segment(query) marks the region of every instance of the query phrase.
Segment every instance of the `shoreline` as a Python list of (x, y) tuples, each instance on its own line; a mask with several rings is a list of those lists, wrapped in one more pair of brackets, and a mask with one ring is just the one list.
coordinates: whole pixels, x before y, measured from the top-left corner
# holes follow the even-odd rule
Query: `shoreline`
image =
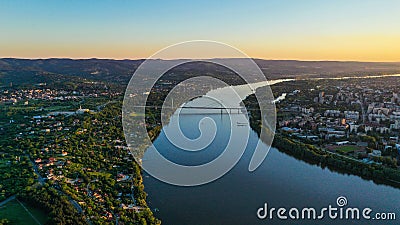
[[(311, 165), (316, 165), (323, 169), (327, 168), (332, 171), (337, 173), (357, 176), (365, 180), (373, 181), (374, 183), (379, 185), (382, 184), (391, 186), (395, 188), (400, 188), (400, 177), (393, 179), (380, 179), (377, 177), (373, 177), (374, 171), (384, 170), (383, 166), (375, 165), (371, 166), (360, 162), (352, 162), (359, 165), (363, 165), (361, 169), (366, 169), (368, 172), (364, 175), (360, 172), (349, 171), (345, 168), (335, 165), (336, 159), (337, 160), (341, 160), (346, 158), (338, 155), (331, 154), (327, 152), (324, 152), (324, 155), (315, 156), (316, 153), (308, 148), (306, 144), (301, 143), (303, 154), (302, 156), (296, 156), (295, 152), (294, 152), (289, 149), (283, 150), (282, 143), (276, 142), (277, 138), (283, 140), (283, 138), (280, 134), (276, 134), (274, 139), (273, 146), (277, 148), (277, 150), (297, 159), (305, 162)], [(289, 82), (305, 80), (317, 80), (330, 79), (334, 80), (347, 79), (363, 79), (387, 77), (399, 77), (400, 74), (388, 74), (386, 75), (370, 75), (364, 76), (342, 77), (328, 77), (295, 79), (287, 78), (278, 79), (272, 80), (268, 80), (265, 85), (259, 86), (262, 87), (268, 85), (272, 86), (273, 85), (285, 82)], [(152, 142), (154, 142), (158, 137), (162, 129), (162, 125), (159, 125), (148, 131)], [(251, 121), (251, 116), (250, 121), (250, 128), (253, 129), (259, 136), (259, 131), (257, 131), (258, 124), (255, 124), (254, 121)], [(255, 94), (250, 94), (241, 100), (245, 103), (250, 96)], [(314, 156), (323, 158), (325, 161), (321, 162), (321, 161), (311, 157)], [(380, 169), (370, 168), (372, 167), (381, 167)], [(205, 95), (212, 91), (216, 90), (216, 89), (208, 91)], [(331, 158), (335, 161), (327, 161)], [(255, 111), (250, 111), (253, 113)], [(144, 171), (141, 169), (142, 173)]]
[[(304, 143), (293, 139), (286, 135), (277, 132), (274, 137), (272, 147), (275, 147), (279, 151), (297, 159), (312, 165), (316, 165), (323, 169), (326, 168), (339, 173), (357, 176), (365, 180), (372, 181), (377, 184), (384, 184), (400, 189), (400, 173), (397, 168), (393, 168), (377, 164), (368, 164), (337, 154), (331, 153), (313, 145)], [(259, 137), (262, 127), (257, 118), (259, 118), (259, 111), (252, 110), (250, 118), (250, 126), (257, 134)], [(254, 99), (249, 99), (254, 95), (249, 95), (244, 101), (246, 109), (253, 103)], [(398, 74), (394, 76), (400, 76)]]

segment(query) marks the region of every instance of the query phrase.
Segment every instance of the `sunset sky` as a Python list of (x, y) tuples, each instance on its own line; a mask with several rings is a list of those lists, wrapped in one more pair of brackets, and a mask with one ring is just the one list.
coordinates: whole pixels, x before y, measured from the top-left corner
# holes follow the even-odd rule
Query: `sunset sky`
[(160, 49), (175, 43), (190, 40), (214, 40), (235, 46), (251, 57), (269, 59), (330, 60), (380, 61), (400, 61), (400, 0), (334, 0), (330, 1), (318, 0), (303, 0), (215, 1), (211, 0), (193, 1), (133, 1), (123, 0), (91, 1), (43, 0), (39, 1), (29, 0), (0, 0), (0, 57), (37, 58), (65, 57), (72, 58), (110, 58), (121, 59), (126, 58), (135, 59), (148, 57)]

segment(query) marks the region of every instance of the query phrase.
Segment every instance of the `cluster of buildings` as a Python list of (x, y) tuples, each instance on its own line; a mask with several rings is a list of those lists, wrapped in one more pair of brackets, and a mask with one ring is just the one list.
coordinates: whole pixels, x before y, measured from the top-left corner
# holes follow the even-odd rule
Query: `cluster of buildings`
[(115, 96), (123, 94), (118, 92), (113, 93), (109, 92), (100, 92), (95, 90), (89, 89), (82, 89), (78, 91), (71, 91), (46, 88), (28, 88), (26, 89), (6, 89), (0, 90), (0, 103), (9, 104), (14, 104), (22, 102), (25, 105), (29, 105), (29, 101), (39, 100), (56, 101), (73, 101), (81, 99), (84, 97), (93, 97), (95, 98), (101, 96)]
[[(360, 152), (370, 157), (380, 157), (387, 154), (399, 144), (400, 118), (400, 97), (397, 91), (397, 86), (389, 86), (367, 81), (363, 82), (341, 82), (340, 86), (323, 87), (319, 87), (319, 90), (314, 90), (310, 92), (317, 95), (309, 96), (309, 100), (298, 100), (291, 102), (286, 102), (281, 111), (287, 115), (291, 115), (278, 120), (278, 126), (281, 130), (299, 138), (321, 143), (325, 145), (337, 145), (337, 143), (344, 143), (357, 146)], [(361, 139), (367, 135), (379, 136), (376, 141), (367, 154), (365, 144), (358, 145), (350, 140), (352, 138)]]
[[(69, 135), (73, 133), (79, 135), (84, 135), (87, 129), (82, 129), (83, 121), (77, 118), (72, 119), (69, 123), (62, 120), (60, 116), (48, 115), (46, 116), (33, 116), (30, 125), (25, 125), (27, 131), (22, 135), (36, 135), (45, 136), (50, 135), (56, 132), (61, 132), (66, 134), (64, 139), (61, 139), (56, 142), (51, 138), (46, 141), (35, 159), (32, 160), (41, 180), (46, 181), (50, 181), (59, 184), (63, 183), (68, 184), (76, 195), (83, 195), (92, 198), (95, 203), (100, 206), (104, 206), (106, 201), (110, 196), (99, 188), (93, 190), (89, 189), (89, 185), (97, 180), (93, 180), (88, 183), (82, 178), (77, 176), (74, 180), (68, 173), (68, 167), (76, 160), (76, 156), (59, 143), (65, 142)], [(124, 189), (131, 190), (132, 175), (119, 172), (113, 179), (122, 186), (128, 186)], [(127, 152), (127, 147), (122, 145), (122, 140), (109, 140), (113, 145), (116, 152), (121, 153), (121, 151)], [(125, 204), (121, 203), (120, 208), (138, 212), (144, 209), (134, 204), (129, 203)], [(103, 218), (107, 220), (114, 218), (111, 212), (103, 207), (96, 210), (100, 210), (99, 214), (103, 215)], [(122, 202), (122, 198), (127, 198), (131, 201), (135, 201), (133, 194), (125, 194), (119, 193), (116, 199)], [(102, 126), (107, 126), (107, 124), (96, 119), (93, 119), (90, 124)], [(91, 173), (98, 173), (95, 169), (86, 166), (81, 170)], [(81, 200), (78, 204), (83, 207), (87, 203)], [(129, 157), (129, 152), (124, 159), (130, 161), (133, 159)], [(117, 165), (113, 165), (112, 168), (117, 168)], [(103, 131), (98, 131), (100, 136)]]
[(22, 102), (27, 105), (29, 104), (29, 100), (74, 100), (78, 99), (81, 94), (75, 91), (69, 92), (61, 90), (47, 89), (23, 89), (19, 90), (15, 89), (13, 90), (3, 90), (0, 94), (0, 102), (4, 103), (13, 104), (20, 102)]

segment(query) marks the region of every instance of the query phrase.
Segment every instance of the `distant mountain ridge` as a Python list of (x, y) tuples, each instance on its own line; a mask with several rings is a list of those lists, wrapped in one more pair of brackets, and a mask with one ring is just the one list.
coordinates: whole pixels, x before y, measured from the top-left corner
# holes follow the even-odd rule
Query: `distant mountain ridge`
[[(70, 76), (93, 80), (100, 80), (122, 84), (126, 84), (129, 80), (134, 72), (144, 60), (124, 60), (102, 59), (66, 59), (62, 58), (34, 59), (0, 58), (0, 85), (4, 85), (11, 82), (17, 83), (48, 82), (54, 79), (50, 75), (57, 75), (58, 78), (66, 76)], [(310, 77), (335, 76), (352, 76), (382, 74), (393, 74), (400, 73), (400, 62), (363, 62), (319, 61), (276, 60), (272, 60), (254, 59), (268, 79)], [(238, 64), (242, 59), (220, 59), (223, 60), (237, 60)], [(190, 69), (202, 69), (191, 66)], [(186, 68), (181, 71), (186, 71), (190, 68)]]
[(121, 60), (91, 59), (81, 59), (77, 60), (73, 59), (24, 59), (4, 58), (0, 60), (0, 73), (4, 72), (8, 73), (17, 72), (34, 73), (38, 75), (47, 74), (55, 74), (75, 76), (88, 79), (100, 80), (118, 82), (126, 82), (143, 60)]

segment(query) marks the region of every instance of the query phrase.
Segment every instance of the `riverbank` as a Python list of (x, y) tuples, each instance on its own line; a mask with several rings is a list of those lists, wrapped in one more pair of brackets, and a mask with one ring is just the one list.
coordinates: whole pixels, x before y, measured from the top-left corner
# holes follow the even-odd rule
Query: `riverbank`
[(346, 174), (350, 174), (359, 176), (367, 180), (372, 180), (378, 184), (385, 184), (400, 188), (400, 174), (397, 169), (386, 167), (379, 164), (368, 164), (342, 156), (325, 151), (312, 145), (302, 143), (291, 140), (290, 138), (280, 134), (277, 134), (272, 145), (280, 151), (311, 164), (317, 165), (323, 168), (328, 168), (333, 171)]
[[(369, 164), (337, 154), (332, 153), (310, 144), (306, 144), (293, 139), (289, 135), (277, 132), (274, 138), (273, 145), (271, 145), (280, 151), (293, 157), (313, 165), (317, 165), (322, 168), (329, 168), (330, 170), (344, 174), (349, 174), (356, 175), (364, 179), (373, 181), (378, 184), (384, 184), (399, 188), (400, 188), (400, 173), (397, 169), (388, 167), (378, 164)], [(260, 118), (260, 112), (256, 110), (250, 110), (250, 126), (259, 136), (262, 128), (259, 118)], [(246, 108), (252, 108), (256, 107), (256, 104), (254, 96), (249, 96), (244, 101)]]
[[(266, 221), (260, 221), (254, 216), (257, 208), (266, 201), (271, 204), (300, 205), (324, 206), (326, 204), (334, 202), (338, 196), (346, 196), (351, 201), (351, 205), (363, 207), (371, 205), (384, 209), (397, 209), (396, 201), (391, 200), (400, 198), (398, 189), (385, 185), (378, 185), (359, 176), (345, 175), (346, 171), (336, 172), (329, 163), (325, 163), (327, 169), (321, 169), (318, 162), (313, 162), (304, 156), (311, 152), (300, 151), (300, 161), (289, 154), (275, 148), (271, 149), (266, 160), (258, 169), (251, 173), (247, 170), (253, 153), (252, 148), (260, 141), (256, 132), (250, 130), (248, 141), (249, 151), (246, 150), (241, 159), (231, 171), (216, 181), (208, 184), (190, 188), (169, 185), (151, 176), (144, 176), (144, 183), (148, 198), (151, 207), (159, 209), (155, 215), (166, 224), (230, 224), (234, 225), (249, 224), (261, 224)], [(229, 117), (237, 115), (221, 114), (199, 114), (181, 115), (179, 129), (193, 139), (199, 131), (199, 121), (206, 116), (215, 121), (218, 132), (222, 136), (217, 136), (212, 144), (203, 149), (201, 154), (191, 157), (182, 154), (181, 149), (171, 143), (164, 132), (159, 133), (155, 130), (149, 135), (154, 144), (163, 156), (177, 163), (188, 165), (198, 165), (215, 158), (222, 146), (226, 146), (226, 141), (230, 140), (234, 143), (232, 151), (238, 150), (246, 134), (242, 133), (243, 138), (225, 139), (223, 135), (241, 131), (244, 126), (230, 126)], [(279, 106), (298, 96), (290, 95), (293, 83), (309, 88), (306, 84), (295, 81), (270, 86), (277, 96), (282, 93), (289, 93)], [(178, 127), (166, 126), (164, 131), (169, 132), (171, 140), (177, 140), (175, 136), (179, 131)], [(218, 99), (230, 98), (221, 90), (215, 90), (214, 96)], [(204, 124), (203, 130), (210, 130), (214, 126)], [(245, 93), (241, 88), (241, 97), (245, 98), (251, 91)], [(269, 221), (274, 225), (280, 225), (282, 221)], [(352, 223), (349, 221), (338, 221), (341, 225)], [(233, 216), (221, 217), (228, 214)], [(281, 85), (287, 89), (280, 89)], [(175, 207), (170, 207), (172, 202)], [(259, 126), (258, 122), (253, 124)], [(292, 150), (294, 146), (287, 149)], [(329, 161), (331, 157), (326, 156)], [(243, 119), (239, 122), (247, 121)], [(176, 154), (178, 151), (181, 155)]]

